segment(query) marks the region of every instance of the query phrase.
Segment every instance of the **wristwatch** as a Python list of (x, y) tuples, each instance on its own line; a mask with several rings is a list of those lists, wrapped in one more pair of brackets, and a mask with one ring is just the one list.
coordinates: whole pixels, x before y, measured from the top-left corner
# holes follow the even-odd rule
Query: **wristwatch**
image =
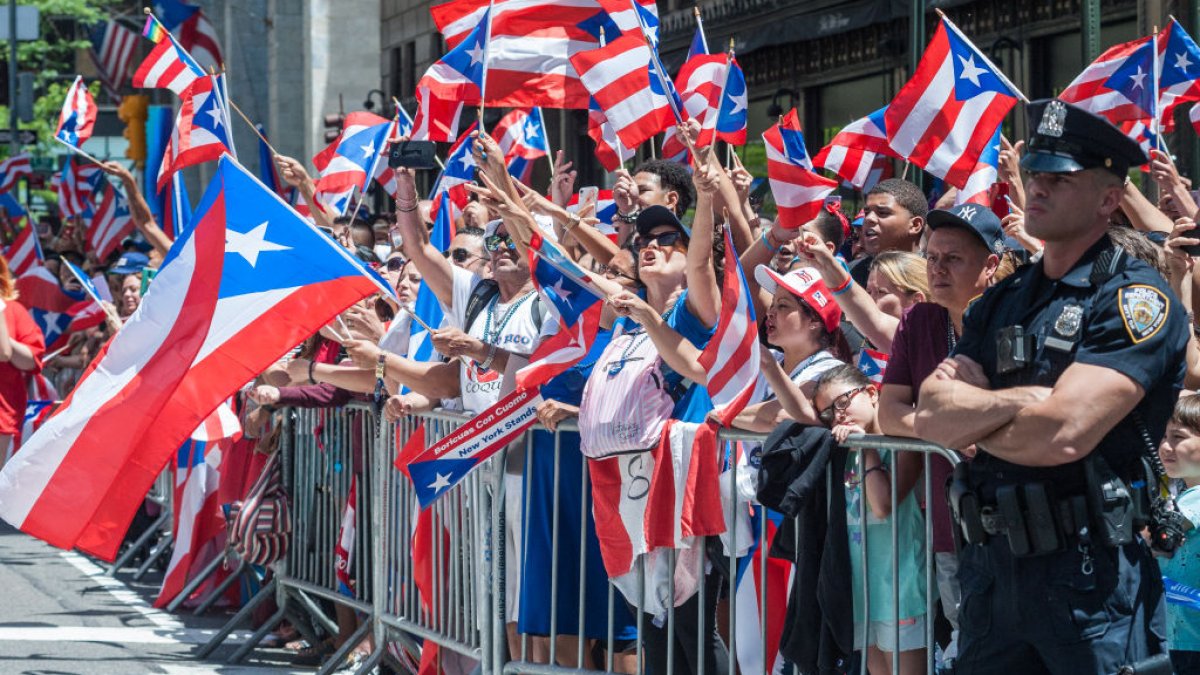
[(375, 371), (375, 377), (377, 380), (381, 380), (385, 379), (386, 369), (386, 353), (381, 351), (377, 359)]

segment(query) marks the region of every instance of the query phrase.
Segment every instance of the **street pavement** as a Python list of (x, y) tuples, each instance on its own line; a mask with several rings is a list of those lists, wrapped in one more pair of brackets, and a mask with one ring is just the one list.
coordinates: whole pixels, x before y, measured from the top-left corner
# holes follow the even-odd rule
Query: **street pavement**
[(77, 553), (58, 550), (0, 523), (0, 625), (0, 675), (136, 675), (146, 673), (189, 675), (201, 673), (236, 675), (311, 673), (312, 669), (289, 668), (287, 651), (256, 649), (244, 663), (233, 667), (224, 662), (249, 633), (244, 628), (234, 634), (204, 662), (193, 655), (232, 614), (219, 609), (199, 618), (189, 612), (170, 614), (151, 608), (161, 580), (161, 573), (153, 572), (134, 583), (131, 568), (110, 579), (98, 563)]

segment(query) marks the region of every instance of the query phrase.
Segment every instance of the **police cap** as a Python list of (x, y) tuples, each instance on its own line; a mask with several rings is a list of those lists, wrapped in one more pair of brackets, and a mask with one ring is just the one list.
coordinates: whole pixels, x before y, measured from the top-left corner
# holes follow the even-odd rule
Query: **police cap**
[(1021, 163), (1022, 168), (1032, 172), (1055, 173), (1066, 173), (1101, 167), (1124, 179), (1130, 166), (1139, 166), (1150, 161), (1137, 143), (1104, 118), (1058, 99), (1045, 99), (1032, 102), (1027, 107), (1030, 126), (1033, 132), (1027, 144), (1027, 152)]

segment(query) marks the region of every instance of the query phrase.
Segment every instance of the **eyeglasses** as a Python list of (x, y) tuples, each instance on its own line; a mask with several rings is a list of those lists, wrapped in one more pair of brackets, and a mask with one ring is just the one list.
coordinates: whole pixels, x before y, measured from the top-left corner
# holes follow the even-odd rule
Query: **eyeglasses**
[(405, 266), (406, 260), (401, 257), (396, 257), (388, 260), (387, 259), (386, 266), (387, 271), (392, 272), (398, 272)]
[(503, 246), (510, 250), (515, 250), (516, 246), (511, 237), (507, 235), (493, 235), (484, 239), (484, 244), (486, 249), (490, 252), (494, 252), (499, 251)]
[(854, 397), (868, 388), (864, 386), (853, 389), (842, 394), (834, 399), (831, 405), (823, 409), (818, 412), (818, 419), (827, 426), (831, 426), (835, 418), (836, 412), (844, 411), (848, 408)]
[(477, 257), (465, 248), (457, 248), (451, 249), (443, 253), (444, 257), (450, 258), (455, 263), (462, 264), (473, 258)]
[(618, 268), (614, 266), (605, 264), (599, 264), (596, 270), (607, 278), (614, 278), (619, 277), (633, 282), (638, 283), (638, 279), (623, 272)]
[(652, 242), (656, 243), (658, 247), (664, 249), (669, 248), (680, 242), (683, 237), (683, 233), (676, 231), (671, 231), (652, 236), (644, 239), (640, 237), (634, 240), (633, 245), (635, 251), (640, 253), (644, 249)]

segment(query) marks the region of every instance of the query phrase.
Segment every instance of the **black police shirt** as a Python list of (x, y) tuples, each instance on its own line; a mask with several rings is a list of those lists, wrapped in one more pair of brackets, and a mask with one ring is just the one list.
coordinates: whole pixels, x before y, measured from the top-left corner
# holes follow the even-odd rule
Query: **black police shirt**
[[(1025, 266), (986, 292), (965, 313), (963, 334), (954, 353), (968, 356), (981, 365), (993, 389), (1030, 385), (1051, 387), (1072, 362), (1102, 366), (1128, 375), (1145, 390), (1145, 397), (1103, 438), (1096, 449), (1120, 475), (1132, 477), (1136, 461), (1147, 449), (1147, 439), (1155, 448), (1163, 435), (1184, 379), (1188, 321), (1184, 308), (1160, 275), (1145, 263), (1125, 253), (1114, 267), (1111, 243), (1106, 235), (1091, 248), (1068, 274), (1056, 281), (1043, 276), (1041, 262)], [(1051, 468), (1021, 467), (980, 452), (971, 469), (988, 500), (997, 485), (1033, 480), (1050, 481), (1061, 497), (1082, 492), (1084, 485), (1078, 462)], [(997, 340), (1013, 336), (1012, 326), (1022, 326), (1030, 349), (1026, 365), (1017, 368), (1010, 357), (1006, 369), (999, 367), (1000, 351), (1013, 345), (999, 345)], [(1098, 287), (1092, 284), (1093, 262), (1104, 269)], [(1088, 407), (1087, 399), (1074, 404)]]

